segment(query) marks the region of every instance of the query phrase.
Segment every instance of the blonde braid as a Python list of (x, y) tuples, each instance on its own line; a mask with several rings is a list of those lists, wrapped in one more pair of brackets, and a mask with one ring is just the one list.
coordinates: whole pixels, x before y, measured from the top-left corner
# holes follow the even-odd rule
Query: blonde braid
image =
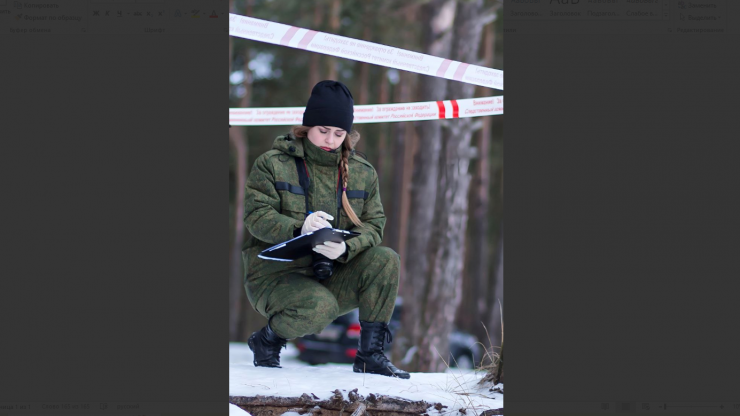
[(363, 224), (352, 208), (346, 195), (346, 190), (349, 179), (349, 158), (351, 147), (352, 146), (346, 138), (342, 145), (342, 158), (340, 164), (342, 171), (342, 184), (343, 188), (342, 195), (342, 206), (352, 222), (359, 227), (363, 227)]

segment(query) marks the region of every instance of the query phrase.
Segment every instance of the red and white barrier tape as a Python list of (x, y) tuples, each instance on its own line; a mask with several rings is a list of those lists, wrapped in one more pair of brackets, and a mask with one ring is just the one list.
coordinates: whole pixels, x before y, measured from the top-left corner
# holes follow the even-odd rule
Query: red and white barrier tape
[(229, 13), (229, 35), (237, 37), (291, 47), (407, 71), (454, 80), (496, 89), (503, 90), (503, 71), (432, 56), (389, 46), (282, 24)]
[[(503, 114), (503, 96), (492, 96), (492, 97), (397, 104), (359, 105), (354, 106), (354, 124), (429, 120), (473, 117)], [(229, 108), (229, 124), (233, 126), (295, 125), (301, 125), (305, 107), (269, 107), (265, 108)]]

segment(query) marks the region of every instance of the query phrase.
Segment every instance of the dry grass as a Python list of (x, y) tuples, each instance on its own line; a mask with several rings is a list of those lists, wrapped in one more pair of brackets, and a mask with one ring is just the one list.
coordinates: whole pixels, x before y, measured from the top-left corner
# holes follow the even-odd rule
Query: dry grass
[[(486, 332), (489, 343), (489, 348), (479, 342), (485, 352), (480, 362), (475, 369), (476, 372), (486, 372), (485, 376), (477, 383), (480, 385), (486, 385), (490, 383), (492, 387), (502, 381), (503, 375), (503, 318), (501, 313), (501, 338), (501, 346), (493, 346), (487, 327), (481, 322)], [(472, 401), (472, 397), (478, 396), (483, 397), (488, 397), (480, 394), (466, 391), (463, 386), (464, 380), (463, 375), (459, 379), (452, 371), (451, 374), (459, 390), (452, 392), (462, 397), (461, 398), (463, 406), (457, 412), (448, 412), (449, 414), (456, 413), (467, 414), (467, 411), (471, 411), (476, 416), (483, 415), (485, 409), (481, 409)], [(435, 350), (448, 369), (451, 367), (435, 348)], [(456, 399), (455, 404), (458, 404)]]
[[(481, 322), (487, 334), (489, 343), (489, 347), (487, 347), (481, 343), (480, 343), (485, 352), (480, 364), (476, 369), (480, 371), (486, 372), (486, 374), (479, 382), (479, 384), (485, 384), (490, 383), (494, 386), (503, 380), (503, 341), (504, 335), (503, 314), (501, 310), (501, 345), (497, 347), (493, 346), (487, 327)], [(496, 349), (500, 350), (497, 352), (494, 350)]]
[[(468, 393), (464, 391), (463, 383), (461, 383), (459, 378), (452, 372), (450, 372), (459, 388), (460, 388), (461, 392), (455, 392), (459, 395), (462, 395), (467, 400), (469, 408), (474, 412), (475, 416), (478, 416), (478, 412), (475, 411), (475, 406), (472, 401), (468, 395)], [(449, 363), (446, 361), (435, 347), (435, 351), (446, 366), (449, 371), (450, 368)], [(451, 358), (456, 361), (454, 357)], [(441, 410), (440, 408), (436, 410)], [(457, 404), (457, 398), (456, 401)], [(465, 402), (465, 400), (462, 401)]]

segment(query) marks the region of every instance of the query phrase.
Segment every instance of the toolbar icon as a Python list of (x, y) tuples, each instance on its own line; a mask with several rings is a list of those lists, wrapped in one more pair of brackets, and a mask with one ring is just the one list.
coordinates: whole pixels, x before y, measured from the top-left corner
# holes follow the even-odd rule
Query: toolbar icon
[(617, 408), (617, 411), (626, 412), (634, 412), (635, 410), (633, 403), (627, 402), (621, 402)]
[(199, 13), (198, 15), (199, 10), (192, 10), (192, 16), (190, 17), (195, 18), (199, 18)]
[(678, 8), (683, 9), (687, 8), (686, 7), (685, 3), (683, 2), (685, 1), (680, 1), (676, 4), (678, 4)]
[(18, 9), (22, 9), (22, 2), (20, 1), (14, 1), (14, 7)]
[(181, 17), (181, 11), (178, 9), (177, 9), (174, 14), (174, 17)]
[(210, 18), (218, 18), (218, 16), (215, 11), (214, 9), (209, 17)]

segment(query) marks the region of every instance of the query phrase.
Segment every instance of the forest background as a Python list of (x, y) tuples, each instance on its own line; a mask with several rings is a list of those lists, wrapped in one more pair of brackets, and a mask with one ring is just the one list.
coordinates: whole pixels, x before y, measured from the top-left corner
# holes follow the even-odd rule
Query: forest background
[[(446, 340), (453, 328), (474, 334), (484, 346), (497, 352), (502, 344), (503, 302), (503, 115), (431, 121), (355, 124), (362, 137), (357, 147), (377, 170), (387, 222), (382, 245), (393, 248), (402, 257), (400, 295), (403, 300), (402, 326), (393, 342), (394, 360), (415, 352), (405, 371), (442, 372), (448, 352)], [(491, 68), (503, 69), (503, 9), (501, 0), (430, 0), (404, 1), (314, 0), (230, 0), (230, 12), (237, 14), (373, 42)], [(313, 85), (324, 79), (340, 80), (352, 90), (356, 105), (431, 101), (504, 95), (502, 91), (277, 45), (229, 37), (229, 108), (305, 106)], [(289, 131), (290, 126), (233, 127), (229, 129), (229, 341), (243, 342), (267, 321), (250, 306), (243, 287), (242, 243), (249, 234), (242, 222), (245, 179), (256, 157), (270, 149), (275, 137)]]

